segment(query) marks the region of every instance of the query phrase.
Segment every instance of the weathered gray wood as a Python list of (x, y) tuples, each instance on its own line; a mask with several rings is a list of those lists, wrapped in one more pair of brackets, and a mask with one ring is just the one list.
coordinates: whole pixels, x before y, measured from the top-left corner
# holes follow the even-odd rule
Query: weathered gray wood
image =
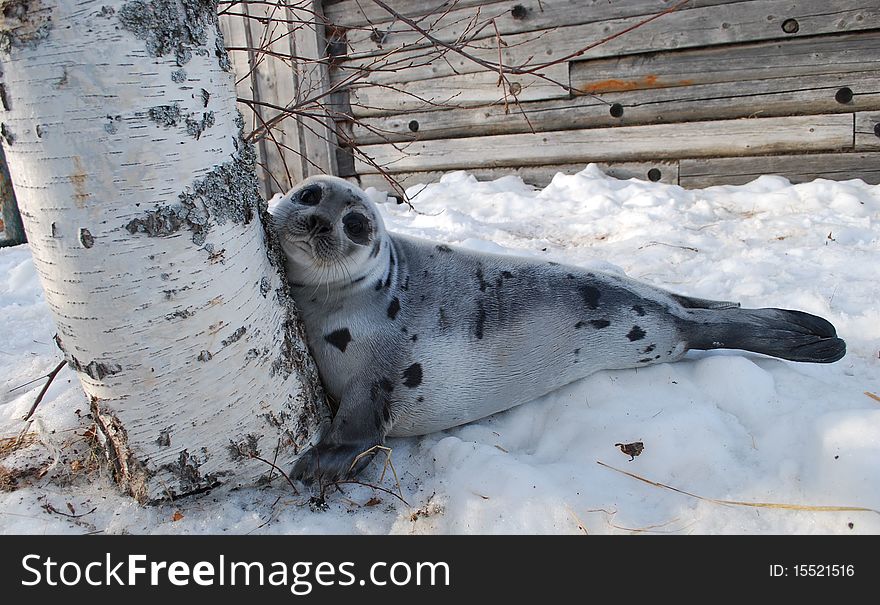
[[(880, 71), (871, 71), (748, 81), (604, 94), (602, 98), (580, 97), (570, 100), (523, 103), (506, 114), (498, 106), (425, 112), (374, 118), (365, 118), (352, 126), (352, 138), (362, 144), (501, 134), (607, 127), (741, 118), (753, 116), (765, 117), (850, 112), (857, 110), (880, 110)], [(836, 92), (843, 87), (850, 87), (855, 93), (851, 103), (841, 104), (836, 99)], [(612, 117), (609, 110), (613, 103), (621, 104), (624, 112), (621, 118)], [(413, 121), (418, 122), (418, 133), (413, 133), (408, 125)]]
[[(424, 141), (419, 141), (402, 146), (387, 144), (363, 146), (359, 150), (392, 172), (467, 169), (486, 167), (541, 165), (596, 161), (633, 161), (695, 157), (767, 154), (800, 151), (823, 151), (853, 148), (853, 114), (749, 119), (576, 130)], [(360, 174), (377, 172), (376, 168), (356, 158), (356, 166)]]
[[(261, 53), (256, 50), (250, 51), (250, 64), (254, 66), (251, 75), (254, 85), (254, 100), (284, 106), (297, 95), (291, 61), (282, 59), (279, 55), (291, 53), (293, 49), (291, 42), (291, 25), (282, 22), (290, 16), (284, 8), (263, 4), (241, 5), (241, 9), (254, 17), (276, 19), (264, 22), (256, 19), (247, 19), (249, 47), (255, 49), (264, 48), (274, 54)], [(276, 127), (269, 130), (268, 134), (257, 141), (266, 174), (264, 185), (267, 197), (288, 190), (300, 177), (298, 167), (304, 151), (293, 118), (285, 117)], [(259, 129), (269, 120), (280, 114), (280, 110), (259, 106), (254, 108), (257, 117), (255, 129)]]
[(855, 114), (855, 148), (858, 150), (880, 150), (880, 112), (859, 112)]
[(568, 67), (565, 63), (550, 67), (542, 73), (551, 81), (531, 75), (507, 77), (507, 84), (502, 87), (498, 73), (485, 72), (380, 86), (356, 86), (351, 88), (351, 108), (356, 118), (424, 110), (499, 104), (503, 110), (505, 98), (509, 103), (566, 98), (571, 97), (565, 87), (569, 85)]
[[(326, 107), (330, 100), (324, 96), (330, 86), (328, 65), (323, 61), (318, 60), (308, 63), (301, 61), (294, 61), (296, 89), (295, 102), (302, 107), (302, 114), (295, 118), (297, 131), (300, 141), (300, 172), (297, 180), (320, 173), (336, 174), (336, 149), (337, 143), (333, 120), (327, 114)], [(326, 44), (324, 22), (320, 0), (297, 3), (295, 8), (287, 9), (291, 19), (309, 23), (296, 28), (292, 37), (292, 52), (293, 56), (320, 59), (326, 56)]]
[(699, 188), (721, 184), (737, 185), (747, 183), (764, 174), (777, 174), (783, 176), (796, 183), (812, 181), (817, 178), (823, 178), (836, 180), (861, 179), (870, 184), (880, 184), (880, 153), (809, 154), (774, 156), (702, 159), (683, 159), (680, 163), (680, 185), (689, 188)]
[(720, 47), (711, 47), (575, 62), (571, 64), (571, 86), (586, 93), (599, 94), (603, 93), (711, 83), (770, 79), (774, 78), (876, 70), (880, 74), (880, 30), (860, 33), (803, 38)]
[[(429, 31), (433, 37), (450, 43), (461, 38), (478, 40), (495, 36), (497, 31), (501, 36), (630, 17), (645, 17), (660, 13), (676, 3), (669, 0), (506, 0), (502, 2), (485, 1), (480, 3), (466, 2), (451, 10), (425, 11), (435, 3), (429, 2), (421, 3), (421, 10), (415, 7), (419, 26)], [(373, 13), (374, 18), (369, 25), (361, 18), (360, 26), (348, 31), (347, 40), (351, 53), (364, 55), (381, 53), (383, 49), (407, 47), (416, 48), (427, 44), (424, 37), (407, 24), (393, 18), (389, 13), (379, 9), (381, 13)], [(677, 10), (687, 10), (709, 5), (728, 4), (731, 0), (692, 0)], [(351, 15), (338, 15), (341, 20), (333, 24), (344, 25), (361, 12), (355, 6)], [(359, 2), (364, 9), (379, 8), (374, 2)], [(411, 16), (396, 9), (399, 2), (386, 2), (389, 6), (404, 16)], [(480, 27), (494, 19), (494, 26)], [(374, 34), (374, 30), (379, 30), (381, 37)]]
[[(792, 0), (786, 3), (775, 0), (753, 0), (674, 12), (585, 52), (578, 58), (585, 59), (684, 48), (873, 29), (880, 20), (880, 5), (874, 0), (836, 0), (830, 13), (827, 0)], [(506, 36), (501, 52), (504, 63), (511, 66), (534, 65), (581, 50), (588, 44), (636, 24), (641, 16), (559, 28), (545, 35), (537, 35), (531, 32)], [(399, 67), (396, 71), (377, 71), (370, 75), (371, 82), (403, 82), (460, 73), (473, 73), (486, 68), (456, 53), (448, 53), (443, 59), (426, 64), (419, 57), (425, 50), (405, 50), (385, 49), (391, 53), (387, 58), (386, 67)], [(474, 57), (497, 62), (499, 49), (494, 37), (472, 43), (468, 50)], [(360, 68), (375, 64), (375, 57), (353, 57), (343, 64), (349, 68)], [(790, 18), (798, 19), (799, 29), (794, 33), (784, 33), (781, 23)]]
[[(526, 183), (538, 187), (545, 187), (557, 173), (574, 174), (584, 169), (587, 164), (564, 164), (548, 166), (532, 166), (509, 168), (479, 168), (467, 171), (481, 181), (488, 181), (512, 175), (517, 176)], [(678, 184), (678, 161), (619, 163), (597, 163), (598, 167), (610, 176), (620, 179), (635, 178), (648, 181), (653, 177), (655, 181), (670, 184)], [(393, 178), (404, 188), (419, 184), (437, 182), (445, 172), (441, 171), (394, 173)], [(383, 191), (393, 191), (394, 187), (380, 174), (364, 174), (357, 179), (362, 187), (374, 187)], [(658, 172), (648, 175), (653, 170)]]
[[(370, 0), (346, 0), (341, 2), (325, 3), (324, 12), (327, 20), (335, 25), (350, 27), (362, 26), (377, 23), (387, 22), (390, 18), (389, 13)], [(415, 17), (427, 14), (440, 14), (451, 9), (473, 7), (485, 4), (487, 0), (391, 0), (385, 3), (394, 8), (399, 14), (409, 17)]]
[[(309, 99), (319, 97), (330, 85), (325, 62), (294, 61), (287, 57), (321, 58), (324, 54), (323, 29), (319, 0), (311, 0), (305, 4), (299, 2), (295, 9), (260, 3), (242, 4), (235, 10), (252, 18), (229, 15), (221, 17), (221, 25), (227, 46), (252, 50), (230, 52), (236, 76), (239, 97), (280, 107), (296, 106), (306, 115), (288, 115), (256, 139), (264, 193), (268, 197), (287, 190), (310, 174), (335, 172), (335, 138), (332, 120), (325, 116), (322, 103), (307, 103)], [(285, 112), (262, 105), (238, 104), (244, 118), (246, 132), (264, 131), (263, 125)], [(261, 47), (270, 52), (260, 52)]]

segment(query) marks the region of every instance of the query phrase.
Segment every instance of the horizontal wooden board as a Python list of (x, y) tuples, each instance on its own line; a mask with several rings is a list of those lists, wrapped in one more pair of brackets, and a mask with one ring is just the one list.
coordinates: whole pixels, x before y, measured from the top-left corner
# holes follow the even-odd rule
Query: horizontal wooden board
[(869, 150), (880, 149), (880, 112), (860, 112), (855, 114), (855, 148), (858, 150)]
[(699, 188), (717, 185), (737, 185), (747, 183), (764, 174), (775, 174), (783, 176), (796, 183), (807, 182), (820, 178), (836, 180), (861, 179), (870, 184), (880, 184), (880, 152), (868, 153), (808, 154), (774, 156), (703, 159), (683, 159), (680, 163), (680, 185), (689, 188)]
[(615, 58), (580, 61), (571, 64), (571, 86), (585, 93), (593, 94), (711, 83), (745, 81), (809, 75), (880, 70), (880, 30), (859, 33), (781, 40), (720, 47), (709, 47), (642, 55), (629, 55)]
[[(424, 10), (433, 3), (424, 2), (416, 25), (430, 33), (432, 37), (449, 43), (461, 39), (478, 40), (496, 36), (496, 30), (501, 36), (631, 17), (649, 17), (668, 9), (676, 4), (678, 0), (507, 0), (502, 2), (484, 1), (478, 5), (460, 6), (450, 10), (448, 6), (438, 10)], [(424, 36), (407, 24), (394, 18), (387, 11), (367, 27), (357, 27), (348, 31), (347, 40), (350, 52), (356, 55), (378, 54), (389, 48), (416, 48), (429, 45)], [(676, 10), (688, 10), (718, 4), (730, 4), (732, 0), (692, 0)], [(369, 6), (380, 8), (374, 2), (361, 3), (365, 9)], [(398, 3), (386, 2), (393, 8)]]
[[(853, 114), (827, 115), (764, 118), (606, 128), (420, 141), (404, 145), (379, 144), (360, 147), (360, 151), (391, 172), (467, 169), (486, 167), (541, 165), (596, 161), (635, 161), (692, 157), (747, 155), (808, 151), (851, 149), (853, 145)], [(378, 172), (376, 168), (356, 158), (356, 168), (359, 174)]]
[[(323, 11), (326, 18), (331, 24), (347, 27), (353, 27), (388, 22), (391, 18), (387, 11), (369, 0), (344, 0), (340, 2), (325, 3)], [(487, 0), (389, 0), (385, 2), (401, 15), (409, 17), (416, 17), (428, 14), (441, 14), (450, 10), (474, 7), (485, 4)]]
[[(467, 171), (481, 181), (488, 181), (512, 175), (517, 176), (526, 183), (538, 187), (545, 187), (557, 173), (574, 174), (584, 169), (587, 164), (564, 164), (562, 165), (515, 167), (513, 168), (479, 168)], [(620, 179), (634, 178), (677, 185), (679, 176), (677, 160), (658, 162), (606, 163), (597, 163), (598, 167), (610, 176)], [(392, 174), (394, 179), (405, 188), (422, 183), (426, 184), (438, 181), (445, 171), (428, 171)], [(374, 187), (383, 191), (391, 191), (396, 188), (381, 174), (363, 174), (357, 178), (362, 187)], [(656, 171), (650, 175), (648, 171)]]
[[(832, 9), (826, 0), (751, 0), (674, 12), (584, 52), (577, 58), (585, 59), (792, 37), (873, 29), (880, 20), (880, 4), (875, 0), (835, 0)], [(511, 66), (535, 66), (582, 50), (589, 44), (641, 22), (642, 17), (632, 17), (506, 36), (500, 53), (505, 64)], [(486, 68), (459, 54), (449, 52), (441, 59), (426, 61), (424, 49), (388, 49), (384, 69), (370, 74), (371, 82), (401, 82), (464, 73), (482, 72)], [(494, 38), (472, 42), (467, 51), (477, 58), (494, 62), (498, 60), (499, 48)], [(353, 57), (342, 66), (358, 69), (376, 65), (376, 57)], [(782, 23), (789, 19), (797, 19), (798, 32), (787, 33), (782, 30)]]
[[(591, 97), (578, 97), (571, 100), (524, 103), (506, 113), (498, 106), (425, 112), (377, 118), (366, 118), (352, 125), (352, 138), (360, 144), (521, 133), (528, 132), (610, 127), (740, 118), (754, 116), (764, 117), (880, 110), (880, 71), (872, 71), (716, 84), (604, 94), (601, 100)], [(855, 94), (849, 103), (837, 102), (837, 91), (848, 86)], [(610, 109), (612, 103), (620, 103), (624, 114), (619, 118), (611, 116)], [(412, 121), (418, 122), (418, 132), (413, 133), (408, 125)]]
[(506, 97), (508, 104), (530, 101), (569, 98), (567, 87), (569, 83), (568, 67), (565, 63), (548, 68), (543, 74), (551, 81), (535, 76), (508, 76), (502, 88), (498, 73), (484, 72), (389, 85), (358, 86), (350, 88), (350, 102), (353, 115), (358, 118), (362, 117), (447, 108), (481, 106), (497, 104), (503, 108)]

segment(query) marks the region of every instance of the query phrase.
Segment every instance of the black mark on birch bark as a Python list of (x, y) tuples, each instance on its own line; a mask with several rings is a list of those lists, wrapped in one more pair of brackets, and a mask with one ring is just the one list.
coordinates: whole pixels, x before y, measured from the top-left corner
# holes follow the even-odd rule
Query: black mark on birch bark
[(94, 361), (84, 364), (71, 355), (68, 355), (68, 362), (75, 370), (86, 374), (95, 380), (102, 380), (107, 376), (117, 374), (123, 370), (119, 364), (111, 363), (106, 363)]
[(10, 53), (12, 48), (20, 48), (25, 47), (33, 49), (37, 47), (42, 40), (48, 37), (52, 27), (52, 21), (51, 8), (47, 7), (39, 0), (8, 0), (2, 3), (2, 20), (0, 20), (0, 52), (6, 54)]
[(240, 224), (249, 224), (263, 203), (259, 195), (255, 170), (255, 156), (253, 148), (239, 141), (239, 150), (231, 160), (216, 167), (204, 177), (196, 181), (179, 196), (179, 202), (172, 206), (158, 207), (139, 218), (132, 219), (124, 226), (132, 234), (142, 233), (154, 237), (170, 236), (182, 229), (189, 229), (193, 234), (192, 243), (202, 246), (212, 223), (224, 224), (228, 221)]
[(84, 248), (92, 248), (95, 242), (94, 238), (88, 229), (82, 228), (80, 231), (80, 241)]
[[(118, 19), (123, 27), (145, 42), (147, 50), (152, 56), (158, 57), (173, 54), (178, 65), (182, 66), (191, 60), (193, 54), (208, 55), (209, 31), (217, 32), (217, 0), (153, 0), (149, 2), (137, 0), (125, 4), (118, 10)], [(220, 38), (219, 33), (215, 33), (216, 39)]]

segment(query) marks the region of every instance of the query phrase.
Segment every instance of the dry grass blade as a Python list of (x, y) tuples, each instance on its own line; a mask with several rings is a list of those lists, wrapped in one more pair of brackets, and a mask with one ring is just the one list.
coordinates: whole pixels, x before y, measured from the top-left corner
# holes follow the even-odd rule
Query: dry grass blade
[(760, 502), (748, 502), (728, 500), (705, 497), (674, 487), (658, 482), (650, 480), (630, 472), (619, 469), (597, 460), (597, 464), (653, 486), (673, 491), (700, 500), (723, 505), (757, 508), (779, 509), (815, 512), (872, 512), (876, 514), (880, 514), (878, 510), (864, 507), (846, 506), (823, 506)]
[(864, 394), (875, 401), (879, 403), (880, 403), (880, 396), (868, 391), (865, 391)]

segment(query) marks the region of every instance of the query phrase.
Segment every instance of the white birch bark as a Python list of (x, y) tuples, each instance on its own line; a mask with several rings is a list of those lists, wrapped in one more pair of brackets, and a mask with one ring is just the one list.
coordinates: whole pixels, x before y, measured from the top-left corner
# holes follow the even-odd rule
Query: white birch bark
[(246, 483), (272, 471), (257, 455), (285, 469), (316, 436), (327, 417), (316, 375), (279, 271), (279, 260), (262, 227), (266, 207), (258, 194), (251, 148), (242, 143), (233, 81), (216, 25), (216, 0), (6, 0), (0, 1), (0, 61), (2, 65), (2, 139), (27, 235), (64, 352), (79, 376), (121, 482), (142, 503), (196, 492), (220, 483)]

